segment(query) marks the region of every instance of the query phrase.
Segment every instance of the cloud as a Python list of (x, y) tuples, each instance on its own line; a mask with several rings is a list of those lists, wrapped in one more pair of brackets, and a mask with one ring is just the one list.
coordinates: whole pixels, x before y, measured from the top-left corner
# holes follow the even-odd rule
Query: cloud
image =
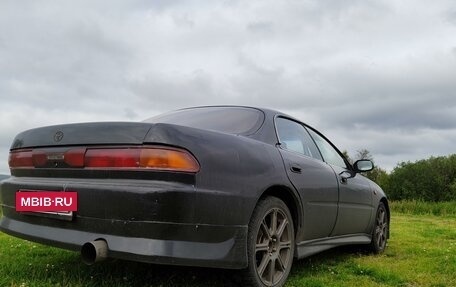
[(142, 120), (158, 113), (182, 107), (213, 104), (238, 104), (268, 107), (286, 111), (321, 130), (341, 148), (353, 152), (362, 148), (370, 149), (378, 165), (392, 169), (397, 162), (452, 153), (456, 127), (456, 81), (455, 3), (443, 0), (426, 3), (412, 1), (398, 2), (393, 0), (375, 1), (175, 1), (79, 1), (75, 2), (1, 1), (0, 9), (0, 174), (8, 171), (6, 159), (13, 136), (24, 129), (59, 123), (114, 120)]

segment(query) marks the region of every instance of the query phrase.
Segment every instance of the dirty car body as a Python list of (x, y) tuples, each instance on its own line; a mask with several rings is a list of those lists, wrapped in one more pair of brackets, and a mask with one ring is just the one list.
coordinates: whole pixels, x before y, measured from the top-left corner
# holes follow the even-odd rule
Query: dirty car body
[[(372, 240), (377, 208), (382, 201), (387, 208), (386, 196), (376, 184), (362, 176), (357, 168), (349, 164), (336, 148), (316, 130), (285, 114), (271, 110), (246, 107), (218, 106), (185, 109), (158, 116), (142, 122), (116, 122), (69, 124), (45, 127), (25, 131), (17, 135), (11, 147), (10, 156), (11, 177), (1, 184), (1, 205), (3, 212), (0, 229), (11, 235), (46, 244), (72, 250), (80, 250), (85, 243), (102, 239), (108, 244), (108, 257), (154, 263), (242, 269), (248, 266), (248, 244), (249, 224), (256, 206), (263, 197), (274, 196), (284, 202), (289, 209), (294, 230), (293, 256), (299, 258), (333, 247), (345, 244), (369, 244)], [(19, 190), (77, 192), (78, 210), (68, 215), (27, 212), (23, 213), (15, 210), (15, 195)], [(187, 158), (192, 166), (177, 167), (160, 163), (143, 163), (142, 155), (150, 150), (167, 151)], [(307, 133), (305, 139), (292, 133), (296, 127)], [(336, 160), (328, 147), (339, 155), (342, 162)], [(310, 146), (303, 148), (303, 141)]]

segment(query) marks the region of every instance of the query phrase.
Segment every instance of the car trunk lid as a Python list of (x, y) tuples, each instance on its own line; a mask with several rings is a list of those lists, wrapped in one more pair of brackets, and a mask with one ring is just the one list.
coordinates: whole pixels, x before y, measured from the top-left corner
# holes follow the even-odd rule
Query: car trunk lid
[(123, 122), (96, 122), (94, 123), (69, 124), (44, 127), (28, 130), (21, 133), (16, 136), (11, 147), (12, 150), (27, 148), (46, 147), (71, 146), (80, 145), (94, 145), (117, 144), (142, 144), (144, 139), (152, 125), (147, 123)]

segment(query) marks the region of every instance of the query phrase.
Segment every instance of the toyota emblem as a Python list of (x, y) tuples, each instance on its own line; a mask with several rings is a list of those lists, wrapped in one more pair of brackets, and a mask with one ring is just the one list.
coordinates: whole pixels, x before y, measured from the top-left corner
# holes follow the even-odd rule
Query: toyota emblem
[(54, 135), (54, 141), (56, 142), (60, 142), (63, 138), (64, 137), (64, 133), (61, 131), (57, 131)]

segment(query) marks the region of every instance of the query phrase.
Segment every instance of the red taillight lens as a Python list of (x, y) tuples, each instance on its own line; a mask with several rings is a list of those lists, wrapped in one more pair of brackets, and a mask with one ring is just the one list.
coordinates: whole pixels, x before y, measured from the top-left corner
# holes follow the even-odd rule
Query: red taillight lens
[(77, 149), (72, 149), (64, 153), (57, 153), (51, 152), (47, 153), (42, 150), (26, 150), (12, 151), (9, 156), (9, 165), (11, 169), (18, 168), (25, 168), (42, 167), (46, 167), (51, 162), (58, 161), (62, 161), (66, 163), (69, 167), (84, 167), (84, 160), (85, 148)]
[(86, 151), (84, 166), (91, 168), (132, 168), (139, 167), (140, 149), (90, 149)]
[(31, 150), (21, 150), (23, 151), (15, 152), (11, 152), (9, 156), (9, 161), (8, 161), (10, 168), (17, 168), (34, 167), (33, 160), (33, 151)]
[(73, 168), (106, 169), (143, 169), (165, 170), (195, 173), (199, 171), (200, 167), (196, 159), (187, 150), (165, 147), (123, 147), (121, 148), (76, 148), (68, 150), (63, 153), (58, 153), (50, 151), (46, 152), (38, 149), (32, 150), (11, 151), (9, 159), (9, 164), (11, 169), (21, 168), (48, 167), (59, 166), (59, 162), (66, 165), (62, 165)]
[(85, 148), (78, 148), (74, 149), (71, 149), (65, 152), (64, 155), (64, 160), (66, 164), (67, 164), (71, 167), (77, 168), (78, 167), (84, 167), (85, 156), (86, 150)]
[(46, 165), (48, 161), (47, 156), (47, 154), (43, 151), (39, 151), (35, 150), (34, 152), (33, 150), (32, 156), (33, 166), (37, 167), (41, 167)]

